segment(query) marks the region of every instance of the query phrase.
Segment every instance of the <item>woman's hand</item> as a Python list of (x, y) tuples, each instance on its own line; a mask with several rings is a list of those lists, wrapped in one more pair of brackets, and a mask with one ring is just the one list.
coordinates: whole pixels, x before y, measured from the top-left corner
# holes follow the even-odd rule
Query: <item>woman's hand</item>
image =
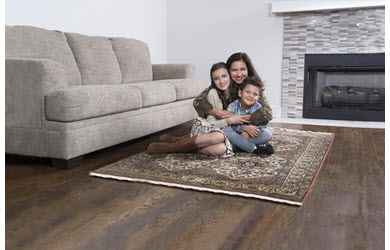
[(213, 107), (213, 109), (208, 111), (209, 114), (216, 116), (222, 119), (228, 118), (234, 115), (230, 112), (226, 110), (223, 110)]
[(228, 125), (236, 125), (246, 123), (249, 115), (245, 116), (241, 115), (232, 115), (231, 117), (227, 118), (227, 121), (226, 119)]
[(257, 126), (249, 125), (245, 125), (244, 127), (243, 125), (242, 131), (246, 132), (247, 133), (252, 137), (256, 137), (256, 136), (260, 135), (260, 131), (258, 127)]

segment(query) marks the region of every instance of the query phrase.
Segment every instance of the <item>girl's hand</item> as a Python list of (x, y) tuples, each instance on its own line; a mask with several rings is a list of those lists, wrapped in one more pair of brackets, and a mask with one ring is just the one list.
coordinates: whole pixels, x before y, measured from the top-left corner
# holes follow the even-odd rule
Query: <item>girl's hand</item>
[(242, 132), (241, 135), (243, 137), (246, 139), (250, 138), (249, 137), (249, 134), (246, 132)]
[(258, 137), (256, 136), (260, 135), (260, 131), (258, 127), (257, 126), (249, 125), (245, 125), (244, 127), (243, 125), (242, 131), (246, 132), (247, 133), (252, 137)]
[(246, 115), (248, 116), (245, 116), (245, 122), (248, 123), (252, 123), (252, 121), (250, 121), (250, 115)]
[(246, 123), (247, 116), (237, 115), (233, 115), (226, 120), (228, 125), (236, 125)]
[(214, 107), (211, 111), (210, 109), (208, 113), (212, 115), (216, 116), (222, 119), (228, 118), (234, 115), (230, 112), (226, 110), (222, 110)]

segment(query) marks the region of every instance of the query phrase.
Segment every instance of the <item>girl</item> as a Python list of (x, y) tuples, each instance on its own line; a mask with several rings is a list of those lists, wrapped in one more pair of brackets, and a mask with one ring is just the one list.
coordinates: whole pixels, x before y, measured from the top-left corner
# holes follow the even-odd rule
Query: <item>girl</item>
[[(156, 143), (151, 143), (148, 148), (148, 152), (151, 154), (155, 154), (181, 152), (194, 152), (199, 150), (199, 152), (208, 155), (227, 157), (232, 156), (233, 154), (231, 146), (224, 133), (221, 129), (228, 126), (236, 124), (242, 124), (248, 120), (250, 116), (233, 115), (228, 118), (220, 119), (212, 115), (208, 115), (206, 119), (199, 117), (195, 119), (190, 138), (184, 138), (174, 137), (167, 135), (160, 136), (160, 142)], [(206, 98), (209, 104), (219, 110), (226, 109), (228, 104), (234, 100), (235, 96), (231, 96), (231, 79), (226, 64), (222, 62), (213, 65), (210, 71), (211, 81), (211, 86)]]

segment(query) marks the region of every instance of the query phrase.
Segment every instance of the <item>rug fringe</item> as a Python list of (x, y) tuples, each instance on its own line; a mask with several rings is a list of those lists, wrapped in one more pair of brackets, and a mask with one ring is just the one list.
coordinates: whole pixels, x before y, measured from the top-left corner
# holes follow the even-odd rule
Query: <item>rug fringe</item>
[(145, 179), (141, 179), (126, 177), (111, 175), (107, 174), (103, 174), (92, 172), (91, 171), (88, 175), (97, 177), (114, 179), (119, 180), (123, 180), (135, 182), (150, 183), (148, 184), (162, 185), (172, 187), (177, 187), (185, 189), (190, 189), (200, 191), (205, 191), (209, 192), (226, 194), (231, 195), (241, 196), (250, 198), (254, 198), (266, 200), (283, 203), (287, 203), (287, 204), (300, 206), (304, 203), (287, 200), (258, 195), (238, 192), (234, 192), (218, 189), (214, 189), (199, 187), (188, 185), (184, 185), (180, 184), (163, 182), (159, 181), (154, 181)]
[(308, 130), (304, 130), (290, 129), (284, 128), (272, 127), (268, 127), (272, 132), (277, 131), (287, 131), (291, 132), (293, 131), (295, 133), (304, 133), (306, 132), (311, 134), (315, 134), (330, 135), (334, 135), (333, 133), (327, 132), (315, 132)]

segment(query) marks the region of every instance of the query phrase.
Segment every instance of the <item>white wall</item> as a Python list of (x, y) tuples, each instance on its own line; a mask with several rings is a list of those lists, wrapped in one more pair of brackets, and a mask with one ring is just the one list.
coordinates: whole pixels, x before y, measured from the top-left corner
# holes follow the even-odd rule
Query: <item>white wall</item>
[(131, 37), (146, 42), (149, 46), (153, 63), (194, 63), (196, 67), (197, 77), (209, 79), (209, 70), (212, 64), (219, 61), (225, 61), (233, 53), (241, 51), (248, 53), (261, 77), (266, 81), (266, 94), (276, 117), (280, 117), (282, 69), (282, 54), (283, 18), (270, 13), (271, 0), (151, 0), (84, 0), (80, 1), (74, 0), (5, 0), (5, 25), (29, 25), (69, 32), (75, 32), (90, 35), (115, 36)]
[(262, 79), (266, 81), (266, 95), (273, 109), (274, 117), (281, 117), (281, 94), (282, 72), (283, 26), (283, 17), (270, 13), (271, 1), (265, 0), (168, 0), (168, 63), (190, 62), (195, 64), (197, 77), (209, 79), (209, 69), (214, 62), (225, 61), (232, 54), (236, 52), (246, 52), (250, 57)]
[(5, 25), (29, 25), (43, 28), (59, 30), (66, 32), (74, 32), (88, 35), (119, 36), (132, 38), (144, 41), (148, 44), (151, 52), (152, 63), (166, 63), (167, 59), (167, 0), (145, 0), (141, 1), (137, 0), (67, 0), (6, 0)]

